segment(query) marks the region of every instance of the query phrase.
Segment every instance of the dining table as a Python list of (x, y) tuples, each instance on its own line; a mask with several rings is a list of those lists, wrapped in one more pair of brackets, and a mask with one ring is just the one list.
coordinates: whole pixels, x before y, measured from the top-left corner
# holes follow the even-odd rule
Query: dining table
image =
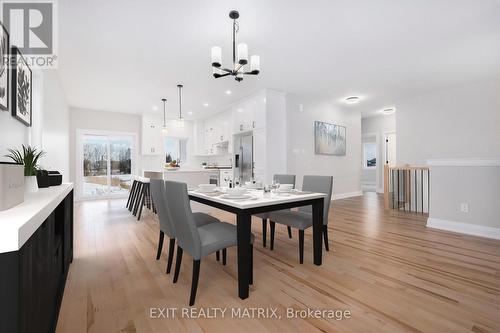
[(249, 264), (251, 247), (250, 248), (251, 234), (251, 216), (256, 214), (293, 208), (307, 206), (312, 206), (313, 234), (313, 263), (318, 266), (322, 264), (322, 235), (324, 200), (326, 194), (294, 190), (287, 193), (280, 193), (276, 191), (266, 193), (262, 190), (258, 190), (252, 189), (247, 191), (247, 195), (241, 199), (232, 199), (228, 197), (224, 190), (220, 190), (209, 193), (203, 192), (197, 189), (190, 189), (188, 193), (190, 200), (232, 213), (236, 214), (237, 240), (238, 291), (239, 298), (244, 299), (249, 297), (250, 268)]

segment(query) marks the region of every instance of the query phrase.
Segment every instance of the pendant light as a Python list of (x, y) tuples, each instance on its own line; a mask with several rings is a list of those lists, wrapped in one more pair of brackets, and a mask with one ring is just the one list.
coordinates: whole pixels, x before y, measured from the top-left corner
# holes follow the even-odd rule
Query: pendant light
[(179, 84), (176, 86), (178, 87), (179, 95), (179, 118), (177, 123), (179, 127), (183, 127), (184, 125), (184, 120), (182, 116), (182, 91), (183, 85)]
[(163, 121), (162, 132), (163, 136), (167, 136), (168, 134), (167, 126), (166, 125), (166, 103), (167, 99), (166, 98), (162, 98), (163, 106)]

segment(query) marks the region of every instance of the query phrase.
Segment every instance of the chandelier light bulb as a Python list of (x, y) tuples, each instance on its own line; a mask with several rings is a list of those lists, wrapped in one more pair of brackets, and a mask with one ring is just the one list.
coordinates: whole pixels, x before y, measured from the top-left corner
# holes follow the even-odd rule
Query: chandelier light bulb
[(248, 49), (247, 44), (243, 43), (239, 43), (237, 47), (237, 53), (238, 57), (237, 58), (238, 62), (240, 65), (244, 65), (248, 63)]
[(216, 67), (220, 67), (222, 62), (222, 55), (221, 57), (222, 52), (221, 48), (217, 46), (213, 46), (211, 50), (211, 54), (212, 66)]
[(255, 72), (257, 75), (260, 71), (260, 56), (258, 55), (253, 55), (251, 56), (250, 67), (250, 72)]

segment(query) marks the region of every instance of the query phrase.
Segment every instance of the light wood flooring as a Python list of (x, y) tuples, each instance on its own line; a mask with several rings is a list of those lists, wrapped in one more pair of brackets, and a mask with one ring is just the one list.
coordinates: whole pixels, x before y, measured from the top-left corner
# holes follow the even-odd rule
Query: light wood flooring
[[(383, 210), (381, 197), (369, 192), (365, 196), (334, 201), (331, 207), (329, 226), (330, 252), (325, 252), (322, 266), (313, 266), (311, 229), (306, 232), (304, 265), (299, 264), (297, 230), (289, 240), (285, 227), (277, 224), (275, 250), (263, 248), (261, 222), (255, 218), (251, 227), (256, 239), (254, 246), (254, 284), (250, 290), (250, 297), (242, 302), (237, 295), (237, 272), (235, 248), (228, 249), (228, 263), (225, 267), (212, 256), (203, 259), (195, 308), (219, 307), (228, 308), (276, 307), (282, 319), (234, 319), (226, 311), (226, 319), (180, 319), (181, 308), (187, 308), (190, 289), (192, 259), (185, 252), (178, 284), (172, 284), (173, 274), (165, 275), (167, 240), (160, 261), (155, 260), (158, 237), (158, 223), (155, 215), (146, 210), (141, 221), (136, 221), (125, 207), (125, 200), (88, 201), (75, 204), (75, 237), (74, 260), (70, 268), (56, 332), (316, 332), (500, 332), (500, 242), (425, 228), (425, 215)], [(351, 319), (286, 319), (286, 308), (301, 309), (337, 309), (350, 311)], [(150, 308), (178, 308), (176, 318), (150, 319)], [(234, 216), (219, 211), (214, 215), (234, 224)]]

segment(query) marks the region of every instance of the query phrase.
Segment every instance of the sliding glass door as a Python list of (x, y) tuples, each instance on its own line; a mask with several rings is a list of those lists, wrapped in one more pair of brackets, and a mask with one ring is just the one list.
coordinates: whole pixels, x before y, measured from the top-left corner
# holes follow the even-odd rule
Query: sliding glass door
[(131, 185), (131, 178), (135, 164), (135, 157), (136, 137), (132, 134), (111, 133), (86, 131), (79, 131), (78, 136), (77, 150), (79, 154), (77, 157), (77, 189), (78, 197), (83, 198), (98, 198), (126, 196)]

